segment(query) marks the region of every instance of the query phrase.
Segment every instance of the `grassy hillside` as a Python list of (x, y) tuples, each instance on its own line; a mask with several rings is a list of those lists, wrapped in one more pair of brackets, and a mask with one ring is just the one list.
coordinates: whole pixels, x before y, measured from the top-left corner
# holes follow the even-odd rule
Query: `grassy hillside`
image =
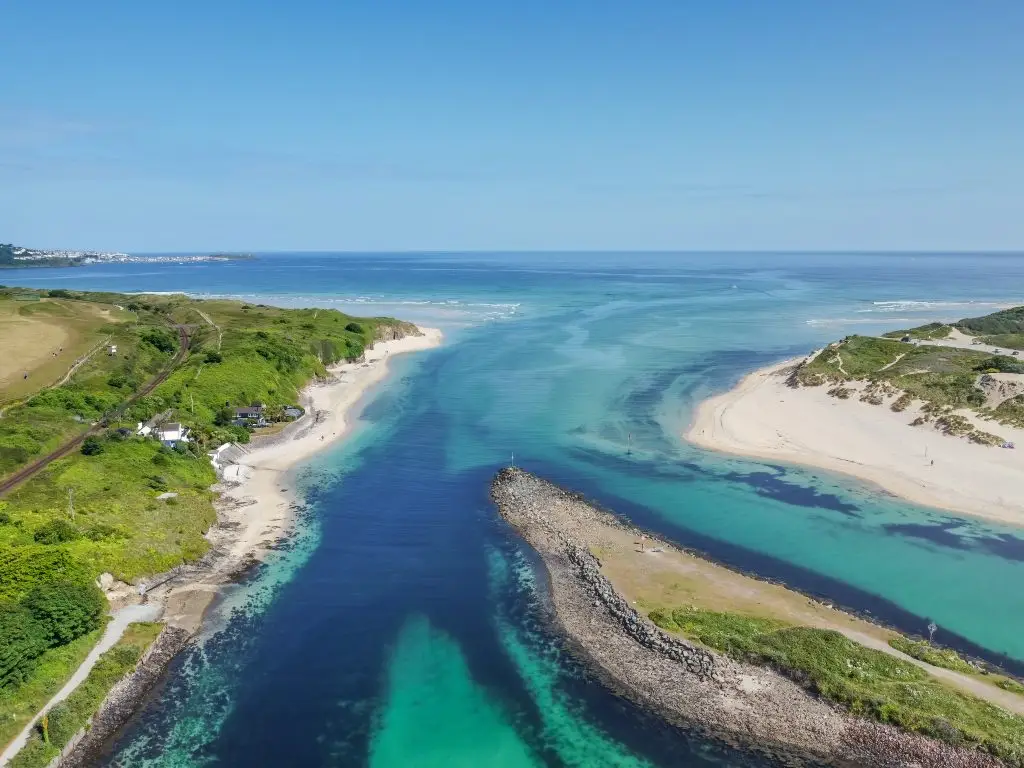
[[(100, 331), (118, 340), (118, 354), (112, 358), (105, 351), (91, 359), (62, 386), (37, 393), (7, 410), (0, 422), (0, 473), (8, 474), (96, 422), (106, 427), (85, 448), (57, 461), (0, 500), (0, 557), (4, 549), (38, 546), (45, 526), (56, 518), (70, 525), (51, 546), (61, 546), (95, 575), (106, 570), (127, 581), (201, 556), (207, 547), (203, 534), (214, 519), (210, 486), (215, 479), (205, 452), (226, 441), (248, 441), (248, 429), (230, 424), (233, 407), (262, 402), (272, 418), (284, 406), (296, 404), (302, 387), (336, 361), (359, 358), (368, 344), (385, 333), (406, 332), (411, 327), (387, 318), (357, 319), (332, 310), (281, 309), (229, 301), (199, 301), (180, 296), (133, 296), (62, 291), (58, 301), (78, 317), (103, 308), (119, 307)], [(191, 429), (192, 442), (172, 450), (135, 435), (136, 424), (161, 413)], [(186, 327), (191, 339), (187, 357), (154, 392), (125, 407), (124, 403), (177, 353), (177, 326)], [(75, 519), (68, 518), (69, 492), (74, 494)], [(178, 494), (171, 499), (156, 499), (164, 491)]]
[[(0, 497), (0, 708), (17, 720), (29, 716), (41, 697), (59, 683), (81, 655), (83, 639), (97, 637), (105, 602), (94, 581), (104, 571), (130, 583), (202, 556), (209, 548), (204, 534), (216, 518), (210, 486), (216, 479), (206, 452), (224, 442), (249, 440), (249, 427), (234, 423), (234, 407), (262, 403), (270, 420), (283, 418), (283, 407), (297, 404), (303, 386), (338, 360), (357, 360), (374, 340), (414, 331), (414, 327), (388, 318), (354, 318), (333, 310), (280, 309), (229, 301), (199, 301), (180, 296), (146, 296), (0, 288), (0, 321), (18, 332), (0, 334), (0, 360), (20, 354), (20, 366), (32, 365), (29, 378), (14, 375), (0, 391), (0, 403), (7, 403), (0, 420), (0, 479), (91, 430), (80, 446)], [(137, 423), (159, 415), (161, 421), (181, 422), (191, 431), (190, 441), (171, 448), (137, 434)], [(123, 651), (117, 664), (106, 664), (100, 687), (105, 691), (129, 661)], [(78, 726), (95, 702), (89, 701), (68, 721), (66, 731)], [(16, 336), (30, 333), (45, 353), (31, 357), (32, 348)], [(42, 759), (54, 751), (48, 746), (31, 753)], [(189, 348), (178, 349), (183, 331)], [(55, 344), (61, 365), (52, 365)], [(68, 376), (70, 362), (84, 357)]]
[(1016, 334), (1024, 332), (1024, 306), (1003, 310), (980, 317), (962, 319), (955, 324), (957, 328), (968, 334), (977, 335)]

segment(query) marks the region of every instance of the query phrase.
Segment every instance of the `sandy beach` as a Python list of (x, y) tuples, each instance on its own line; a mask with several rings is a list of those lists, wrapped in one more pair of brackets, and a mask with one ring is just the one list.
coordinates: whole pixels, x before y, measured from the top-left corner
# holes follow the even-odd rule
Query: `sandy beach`
[(218, 522), (207, 535), (213, 552), (213, 565), (193, 575), (174, 580), (150, 593), (149, 598), (161, 600), (166, 608), (165, 621), (193, 632), (198, 628), (204, 612), (225, 580), (262, 558), (274, 544), (290, 531), (295, 518), (295, 499), (288, 474), (295, 466), (344, 438), (351, 426), (350, 410), (370, 388), (384, 380), (388, 372), (388, 361), (396, 355), (426, 350), (440, 345), (443, 337), (438, 329), (420, 328), (421, 335), (377, 342), (372, 349), (366, 351), (364, 362), (339, 364), (331, 368), (329, 380), (308, 386), (303, 395), (306, 414), (280, 434), (232, 451), (233, 459), (216, 463), (222, 482), (215, 488), (223, 494), (217, 504)]
[(986, 431), (993, 432), (1019, 446), (1014, 450), (975, 444), (962, 438), (945, 435), (929, 424), (913, 427), (908, 425), (920, 412), (915, 406), (898, 413), (890, 410), (891, 396), (878, 406), (863, 402), (854, 396), (844, 401), (828, 395), (826, 386), (793, 388), (787, 385), (787, 373), (800, 359), (785, 361), (749, 374), (732, 390), (701, 403), (685, 436), (688, 441), (713, 450), (762, 459), (794, 463), (847, 474), (876, 485), (897, 496), (919, 504), (1016, 525), (1024, 525), (1024, 500), (1019, 493), (1024, 477), (1024, 431), (983, 420), (968, 411), (957, 411)]

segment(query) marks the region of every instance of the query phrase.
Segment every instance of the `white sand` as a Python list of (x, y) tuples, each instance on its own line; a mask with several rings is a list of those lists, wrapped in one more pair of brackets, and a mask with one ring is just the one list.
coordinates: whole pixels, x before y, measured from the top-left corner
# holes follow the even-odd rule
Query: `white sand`
[(827, 395), (828, 386), (791, 388), (786, 383), (785, 370), (800, 360), (790, 360), (752, 373), (730, 391), (701, 403), (685, 439), (707, 448), (740, 455), (806, 465), (843, 473), (871, 482), (896, 495), (917, 503), (1021, 526), (1024, 522), (1024, 431), (985, 421), (966, 411), (958, 412), (974, 421), (978, 427), (1017, 444), (1016, 450), (974, 444), (963, 438), (944, 435), (929, 424), (916, 427), (908, 426), (918, 413), (915, 406), (897, 414), (888, 407), (891, 397), (881, 406), (860, 402), (856, 394), (846, 401)]
[(290, 469), (343, 438), (351, 425), (348, 412), (371, 387), (381, 382), (388, 374), (388, 360), (395, 355), (425, 350), (440, 345), (443, 336), (439, 330), (420, 328), (423, 335), (376, 343), (366, 354), (364, 363), (341, 364), (331, 368), (328, 382), (310, 386), (304, 392), (307, 414), (282, 435), (254, 448), (223, 470), (224, 483), (228, 486), (218, 505), (218, 524), (207, 535), (218, 554), (215, 571), (163, 592), (150, 595), (165, 602), (167, 621), (194, 631), (201, 620), (202, 614), (226, 576), (248, 563), (262, 558), (273, 544), (288, 533), (294, 520), (292, 482), (287, 476)]

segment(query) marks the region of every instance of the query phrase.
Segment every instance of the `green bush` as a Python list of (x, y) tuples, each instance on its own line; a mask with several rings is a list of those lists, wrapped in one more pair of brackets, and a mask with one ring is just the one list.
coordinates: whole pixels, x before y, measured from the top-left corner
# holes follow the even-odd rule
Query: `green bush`
[(23, 604), (43, 629), (51, 647), (67, 644), (75, 639), (101, 626), (107, 603), (102, 593), (94, 584), (85, 583), (59, 582), (35, 587), (24, 599)]
[(1023, 684), (1017, 680), (1010, 678), (1004, 678), (996, 683), (997, 686), (1008, 691), (1024, 695), (1024, 684)]
[(83, 455), (90, 456), (94, 456), (103, 452), (104, 448), (102, 441), (97, 436), (88, 436), (83, 442), (80, 450)]
[(143, 333), (141, 337), (142, 341), (152, 346), (161, 352), (169, 354), (173, 352), (177, 346), (177, 338), (169, 331), (162, 328), (152, 328)]
[(220, 352), (214, 351), (210, 351), (205, 354), (204, 358), (204, 362), (208, 364), (215, 364), (223, 362), (223, 358)]
[(981, 372), (992, 372), (1013, 373), (1017, 374), (1024, 373), (1024, 362), (1017, 358), (1005, 355), (996, 355), (975, 366), (974, 370)]
[(69, 581), (91, 581), (93, 576), (86, 567), (69, 553), (66, 548), (38, 545), (27, 545), (14, 547), (0, 548), (0, 601), (20, 601), (35, 585)]
[(48, 647), (47, 635), (44, 629), (26, 608), (10, 603), (0, 603), (0, 691), (24, 680), (34, 669), (38, 658)]
[(345, 326), (345, 330), (349, 332), (359, 334), (363, 334), (364, 330), (362, 326), (358, 323), (354, 322), (350, 322)]
[(81, 538), (81, 532), (70, 522), (63, 518), (52, 518), (41, 525), (34, 531), (33, 538), (38, 544), (53, 545), (74, 541)]

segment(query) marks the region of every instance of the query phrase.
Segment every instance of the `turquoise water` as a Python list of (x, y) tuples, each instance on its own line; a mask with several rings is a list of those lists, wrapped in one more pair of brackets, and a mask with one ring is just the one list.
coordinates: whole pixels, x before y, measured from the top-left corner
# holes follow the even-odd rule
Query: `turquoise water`
[(917, 633), (934, 619), (940, 640), (1024, 668), (1024, 596), (1011, 587), (1024, 577), (1024, 532), (911, 506), (847, 479), (795, 468), (723, 457), (685, 445), (678, 439), (696, 402), (762, 364), (804, 352), (835, 337), (987, 312), (1024, 294), (1024, 257), (937, 255), (721, 255), (583, 254), (374, 256), (294, 254), (238, 263), (176, 266), (122, 265), (5, 275), (5, 283), (244, 296), (275, 304), (335, 306), (354, 313), (393, 315), (445, 328), (449, 342), (440, 350), (396, 361), (394, 377), (366, 402), (356, 437), (301, 471), (308, 502), (302, 536), (228, 596), (200, 644), (177, 661), (165, 686), (112, 748), (110, 765), (565, 765), (569, 766), (746, 765), (754, 762), (669, 728), (603, 689), (547, 629), (538, 569), (488, 505), (487, 481), (509, 459), (588, 494), (642, 523), (727, 563), (776, 578)]

